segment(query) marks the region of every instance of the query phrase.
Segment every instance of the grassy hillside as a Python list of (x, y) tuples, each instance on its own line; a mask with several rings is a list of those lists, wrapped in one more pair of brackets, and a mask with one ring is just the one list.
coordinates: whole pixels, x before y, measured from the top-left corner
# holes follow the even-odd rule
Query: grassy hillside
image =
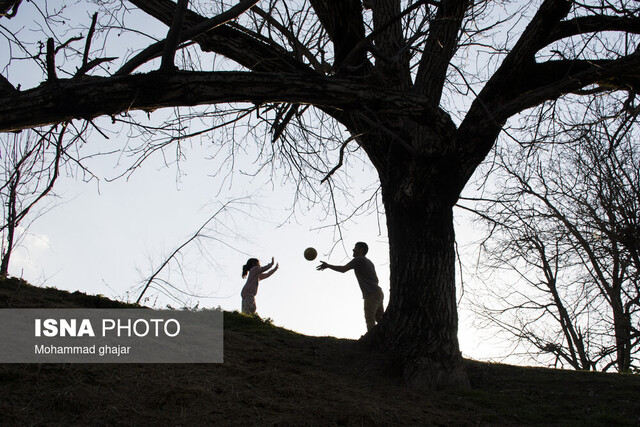
[[(225, 313), (224, 364), (10, 364), (0, 365), (0, 425), (297, 425), (608, 425), (640, 425), (640, 376), (528, 368), (468, 361), (467, 367), (473, 387), (470, 391), (423, 392), (409, 389), (379, 355), (366, 352), (353, 340), (304, 336), (237, 313)], [(16, 279), (0, 280), (0, 307), (114, 307), (126, 305), (97, 296), (34, 287)]]

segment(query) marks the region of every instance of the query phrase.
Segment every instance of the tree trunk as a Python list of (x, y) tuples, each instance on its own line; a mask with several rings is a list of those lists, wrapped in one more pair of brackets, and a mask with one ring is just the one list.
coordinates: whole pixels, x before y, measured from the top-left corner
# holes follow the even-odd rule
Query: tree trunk
[(631, 325), (629, 316), (625, 312), (624, 307), (620, 295), (621, 291), (619, 286), (614, 286), (610, 292), (611, 301), (611, 305), (613, 313), (614, 332), (616, 345), (616, 365), (618, 372), (629, 372), (631, 365), (631, 350), (632, 346), (631, 339)]
[(448, 168), (431, 168), (428, 162), (416, 163), (415, 159), (411, 162), (414, 167), (398, 168), (398, 179), (383, 180), (382, 194), (386, 212), (390, 252), (390, 299), (386, 314), (381, 323), (365, 339), (385, 351), (389, 351), (402, 366), (405, 380), (409, 385), (425, 389), (439, 389), (453, 387), (469, 388), (469, 381), (464, 369), (457, 336), (458, 325), (455, 284), (455, 238), (453, 222), (453, 198), (449, 197), (445, 200), (446, 184), (437, 178), (438, 173), (433, 174), (424, 172), (437, 170), (444, 171)]

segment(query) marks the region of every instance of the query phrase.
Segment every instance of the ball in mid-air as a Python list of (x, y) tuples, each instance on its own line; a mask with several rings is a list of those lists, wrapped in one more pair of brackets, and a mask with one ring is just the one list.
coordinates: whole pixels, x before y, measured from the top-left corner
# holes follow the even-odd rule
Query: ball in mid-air
[(310, 261), (314, 260), (317, 256), (317, 252), (315, 248), (310, 247), (306, 249), (305, 248), (304, 255), (305, 259)]

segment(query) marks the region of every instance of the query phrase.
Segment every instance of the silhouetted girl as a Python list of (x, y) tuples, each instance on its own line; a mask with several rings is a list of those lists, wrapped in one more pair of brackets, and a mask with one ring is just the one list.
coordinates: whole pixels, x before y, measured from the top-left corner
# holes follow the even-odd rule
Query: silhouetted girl
[(271, 268), (274, 264), (274, 258), (272, 257), (271, 263), (261, 267), (258, 259), (250, 258), (243, 267), (242, 278), (248, 277), (241, 293), (242, 299), (242, 312), (248, 314), (256, 314), (256, 304), (255, 299), (258, 289), (259, 281), (268, 278), (280, 267), (276, 264), (272, 270)]

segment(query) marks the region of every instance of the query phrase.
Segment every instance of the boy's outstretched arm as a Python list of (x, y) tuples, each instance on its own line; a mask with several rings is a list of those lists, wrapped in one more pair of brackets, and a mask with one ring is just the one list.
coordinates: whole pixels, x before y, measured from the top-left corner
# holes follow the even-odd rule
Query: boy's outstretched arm
[(324, 261), (321, 261), (321, 263), (317, 268), (318, 271), (322, 271), (328, 268), (329, 269), (339, 272), (343, 273), (348, 271), (352, 268), (349, 264), (341, 266), (337, 265), (333, 265), (329, 264)]

